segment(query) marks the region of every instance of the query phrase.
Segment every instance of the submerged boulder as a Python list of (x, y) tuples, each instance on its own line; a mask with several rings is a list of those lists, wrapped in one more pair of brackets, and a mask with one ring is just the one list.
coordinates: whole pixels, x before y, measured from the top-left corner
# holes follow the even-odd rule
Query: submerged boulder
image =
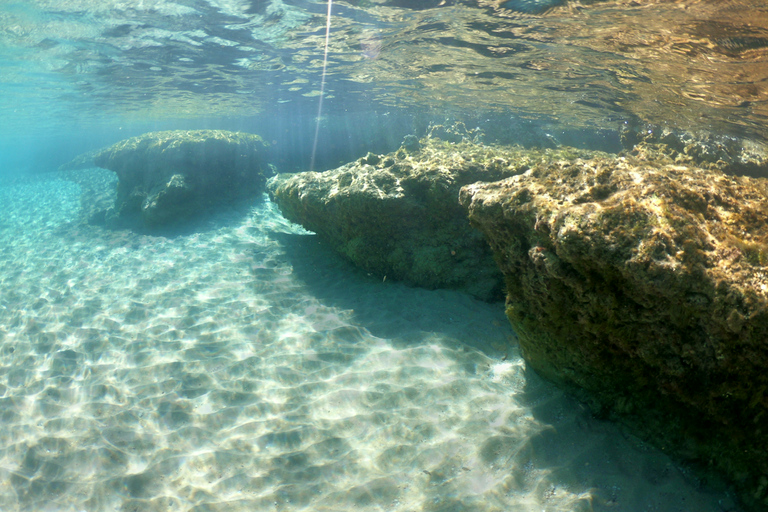
[(430, 289), (451, 288), (464, 291), (484, 300), (502, 299), (503, 282), (501, 274), (481, 233), (469, 226), (465, 212), (458, 203), (458, 192), (463, 185), (481, 180), (497, 180), (520, 173), (537, 162), (563, 158), (565, 151), (527, 151), (520, 148), (490, 147), (466, 140), (454, 142), (428, 137), (417, 143), (408, 139), (404, 147), (389, 155), (370, 155), (331, 171), (276, 175), (267, 185), (270, 196), (278, 205), (286, 218), (314, 232), (339, 253), (358, 266), (382, 278), (398, 280)]
[(745, 501), (759, 510), (768, 505), (768, 295), (768, 181), (727, 175), (719, 171), (626, 155), (540, 164), (523, 174), (494, 183), (475, 183), (462, 188), (459, 201), (468, 210), (471, 223), (486, 235), (507, 283), (507, 314), (518, 335), (526, 359), (537, 372), (578, 392), (601, 414), (620, 419), (664, 449), (723, 475), (741, 490)]
[(137, 224), (146, 227), (154, 227), (182, 222), (192, 216), (213, 206), (255, 195), (263, 189), (266, 180), (263, 156), (265, 145), (257, 135), (217, 130), (180, 130), (149, 133), (122, 141), (102, 151), (93, 157), (95, 165), (114, 171), (118, 177), (117, 195), (114, 208), (103, 215), (105, 222), (117, 226)]

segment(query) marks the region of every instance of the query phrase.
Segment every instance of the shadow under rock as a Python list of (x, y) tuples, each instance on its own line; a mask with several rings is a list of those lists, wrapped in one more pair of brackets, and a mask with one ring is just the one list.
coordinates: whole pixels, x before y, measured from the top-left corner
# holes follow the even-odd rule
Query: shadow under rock
[(675, 459), (635, 435), (624, 425), (594, 416), (587, 404), (571, 392), (558, 388), (535, 373), (529, 366), (524, 369), (524, 386), (515, 396), (517, 402), (529, 411), (540, 429), (514, 456), (515, 466), (531, 465), (540, 469), (546, 469), (551, 488), (588, 489), (590, 512), (617, 510), (636, 512), (651, 510), (662, 512), (675, 512), (692, 510), (712, 512), (743, 512), (733, 489), (715, 475), (698, 471), (690, 465)]
[(136, 233), (142, 235), (172, 238), (187, 236), (197, 233), (203, 233), (216, 230), (226, 226), (238, 226), (251, 214), (254, 207), (264, 203), (266, 195), (261, 193), (254, 197), (246, 198), (214, 206), (173, 223), (166, 225), (155, 227), (134, 226), (132, 230)]
[[(314, 235), (299, 235), (276, 233), (272, 235), (285, 249), (285, 257), (292, 266), (294, 276), (303, 283), (312, 295), (327, 305), (354, 312), (355, 321), (375, 336), (412, 342), (423, 341), (425, 332), (444, 334), (449, 338), (455, 337), (462, 324), (467, 322), (467, 316), (472, 314), (494, 316), (495, 327), (503, 329), (514, 341), (514, 336), (504, 317), (503, 303), (489, 304), (478, 300), (464, 293), (452, 290), (429, 290), (410, 286), (403, 283), (385, 280), (364, 271), (345, 260)], [(474, 338), (469, 337), (461, 340), (463, 344), (474, 345)], [(488, 348), (480, 344), (476, 348), (484, 352)], [(494, 315), (493, 308), (498, 308), (498, 315)]]
[(80, 203), (81, 207), (77, 218), (66, 225), (63, 231), (80, 232), (89, 228), (94, 232), (102, 232), (108, 239), (110, 235), (128, 238), (152, 237), (175, 238), (213, 231), (225, 226), (238, 226), (252, 213), (253, 208), (264, 203), (267, 197), (265, 192), (260, 192), (252, 196), (211, 205), (197, 212), (192, 213), (167, 224), (155, 227), (144, 226), (137, 214), (134, 218), (122, 220), (113, 225), (107, 225), (105, 217), (107, 210), (114, 207), (116, 197), (117, 177), (113, 171), (95, 167), (91, 168), (72, 170), (49, 176), (37, 175), (28, 180), (45, 181), (60, 179), (72, 182), (81, 187)]
[[(510, 480), (525, 479), (539, 473), (541, 480), (535, 493), (555, 495), (564, 490), (582, 490), (575, 510), (606, 511), (619, 509), (629, 511), (657, 510), (662, 511), (694, 510), (716, 512), (740, 510), (732, 495), (719, 486), (701, 482), (692, 472), (622, 429), (619, 425), (594, 417), (588, 408), (573, 396), (541, 378), (530, 368), (524, 367), (520, 384), (510, 382), (509, 389), (517, 403), (529, 412), (538, 431), (520, 445), (515, 434), (500, 436), (515, 446), (505, 463)], [(507, 340), (510, 358), (501, 350), (480, 341), (481, 335), (473, 336), (470, 316), (489, 318), (489, 308), (498, 307), (498, 319), (504, 323), (503, 304), (489, 305), (460, 292), (445, 290), (425, 290), (379, 279), (350, 264), (320, 241), (316, 235), (276, 234), (272, 235), (284, 246), (284, 257), (292, 266), (294, 275), (315, 298), (330, 306), (353, 311), (355, 323), (375, 336), (410, 345), (425, 343), (425, 332), (431, 332), (478, 351), (452, 352), (459, 363), (464, 363), (478, 371), (493, 365), (515, 365), (519, 357), (514, 337)], [(481, 457), (487, 450), (496, 453), (499, 447), (493, 445), (495, 437), (479, 448)], [(469, 330), (461, 331), (461, 323), (471, 324)], [(497, 328), (512, 330), (507, 324)]]

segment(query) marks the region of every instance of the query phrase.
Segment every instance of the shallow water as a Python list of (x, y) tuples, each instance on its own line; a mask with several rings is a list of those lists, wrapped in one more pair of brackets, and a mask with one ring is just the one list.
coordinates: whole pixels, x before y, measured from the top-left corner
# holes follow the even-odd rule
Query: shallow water
[(161, 236), (105, 231), (70, 222), (81, 206), (74, 179), (111, 186), (110, 174), (93, 169), (0, 187), (5, 212), (0, 230), (0, 508), (4, 511), (200, 510), (361, 511), (712, 511), (737, 510), (729, 494), (703, 487), (693, 474), (613, 425), (595, 420), (578, 404), (525, 368), (501, 304), (486, 304), (455, 292), (421, 290), (374, 278), (348, 266), (318, 243), (315, 236), (285, 221), (266, 197), (201, 221), (185, 233)]
[(280, 172), (332, 169), (367, 154), (395, 151), (407, 135), (424, 136), (430, 124), (462, 123), (485, 132), (486, 141), (537, 147), (575, 146), (617, 152), (622, 128), (647, 129), (645, 124), (768, 141), (768, 3), (756, 0), (335, 0), (327, 35), (329, 0), (29, 0), (0, 3), (0, 511), (222, 510), (489, 511), (736, 511), (733, 499), (613, 425), (595, 421), (583, 407), (527, 370), (500, 304), (485, 304), (455, 292), (419, 290), (369, 276), (339, 260), (310, 234), (285, 221), (265, 197), (203, 219), (179, 232), (151, 235), (105, 230), (79, 222), (93, 209), (106, 206), (116, 178), (102, 169), (50, 172), (81, 154), (148, 131), (171, 129), (228, 129), (260, 134), (271, 145), (264, 157)]

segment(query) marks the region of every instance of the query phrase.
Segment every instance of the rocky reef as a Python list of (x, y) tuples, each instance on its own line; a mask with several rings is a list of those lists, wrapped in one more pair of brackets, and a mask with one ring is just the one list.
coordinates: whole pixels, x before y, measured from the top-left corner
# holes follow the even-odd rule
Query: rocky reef
[(620, 135), (622, 145), (627, 151), (651, 153), (675, 160), (676, 162), (715, 168), (729, 174), (768, 178), (768, 145), (764, 142), (733, 136), (718, 135), (705, 132), (691, 132), (651, 124), (623, 126)]
[(217, 130), (180, 130), (149, 133), (122, 141), (92, 156), (95, 165), (114, 171), (118, 178), (117, 195), (114, 207), (93, 216), (92, 222), (102, 222), (113, 227), (128, 227), (137, 226), (151, 228), (179, 223), (214, 206), (254, 195), (263, 190), (268, 167), (262, 158), (265, 146), (260, 137), (250, 134)]
[(429, 136), (419, 141), (413, 136), (407, 137), (399, 151), (385, 155), (370, 154), (354, 162), (324, 173), (310, 172), (277, 175), (266, 184), (270, 196), (279, 206), (285, 217), (313, 232), (351, 262), (377, 276), (402, 281), (429, 289), (450, 288), (464, 291), (484, 300), (502, 299), (503, 278), (481, 233), (471, 228), (457, 198), (461, 186), (479, 181), (494, 181), (520, 173), (539, 162), (549, 162), (593, 153), (569, 149), (538, 151), (486, 146), (438, 125), (430, 132), (443, 137)]
[(599, 414), (622, 421), (670, 453), (698, 463), (704, 474), (723, 475), (740, 490), (746, 504), (758, 511), (768, 506), (768, 275), (768, 181), (725, 174), (714, 168), (699, 168), (657, 149), (642, 147), (633, 154), (536, 163), (525, 173), (496, 182), (470, 184), (461, 189), (460, 202), (467, 209), (472, 225), (484, 233), (505, 276), (507, 315), (518, 335), (527, 362), (541, 374), (574, 390)]

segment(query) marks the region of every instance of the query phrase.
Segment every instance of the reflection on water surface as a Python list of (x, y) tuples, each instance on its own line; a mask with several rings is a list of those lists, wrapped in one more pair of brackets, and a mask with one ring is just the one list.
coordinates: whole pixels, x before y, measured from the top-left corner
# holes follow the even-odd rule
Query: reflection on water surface
[[(412, 115), (495, 111), (571, 127), (614, 128), (622, 121), (637, 120), (765, 138), (768, 31), (768, 5), (759, 0), (703, 1), (624, 0), (584, 2), (547, 0), (335, 1), (333, 7), (325, 108), (328, 113), (374, 108), (408, 110)], [(65, 118), (74, 109), (80, 118), (119, 114), (131, 119), (259, 114), (275, 105), (289, 104), (309, 110), (319, 93), (325, 31), (326, 2), (305, 0), (258, 2), (241, 0), (180, 3), (161, 0), (140, 3), (36, 0), (0, 8), (0, 43), (11, 51), (4, 52), (1, 87), (26, 101), (4, 104), (0, 113), (15, 119), (50, 111), (49, 98), (58, 98), (54, 111)]]

